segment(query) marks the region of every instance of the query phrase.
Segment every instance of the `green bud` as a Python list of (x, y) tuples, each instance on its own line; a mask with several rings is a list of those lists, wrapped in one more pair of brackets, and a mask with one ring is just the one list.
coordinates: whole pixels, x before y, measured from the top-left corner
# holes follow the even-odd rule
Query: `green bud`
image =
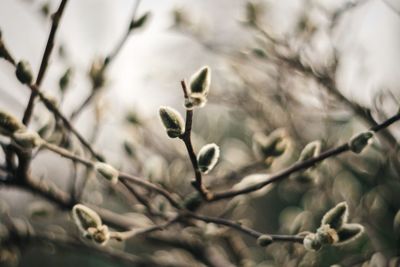
[(184, 132), (185, 130), (184, 121), (182, 117), (179, 112), (172, 108), (168, 107), (160, 107), (159, 110), (159, 115), (163, 124), (166, 129), (167, 133), (169, 137), (174, 138), (181, 136)]
[(1, 134), (9, 136), (13, 134), (15, 132), (22, 129), (25, 129), (25, 126), (16, 118), (12, 115), (2, 110), (0, 110), (0, 134)]
[(144, 14), (136, 20), (134, 20), (130, 23), (129, 30), (131, 30), (139, 28), (145, 25), (145, 24), (150, 16), (150, 12), (147, 12)]
[(20, 130), (13, 133), (12, 137), (16, 144), (20, 147), (26, 149), (32, 149), (36, 147), (41, 145), (43, 141), (42, 140), (38, 133), (30, 131), (24, 130)]
[(72, 71), (72, 69), (70, 68), (69, 67), (61, 77), (59, 81), (59, 87), (62, 93), (63, 92), (67, 89), (68, 85), (69, 87)]
[(334, 207), (326, 213), (325, 214), (322, 219), (321, 224), (322, 225), (328, 224), (329, 225), (334, 229), (338, 230), (347, 222), (348, 218), (348, 207), (346, 203), (347, 202), (341, 202)]
[(356, 135), (350, 139), (349, 144), (350, 150), (355, 153), (361, 153), (364, 148), (369, 144), (369, 140), (373, 137), (373, 133), (372, 131), (368, 131), (368, 132), (361, 133), (357, 135)]
[(203, 67), (191, 76), (190, 81), (190, 90), (191, 98), (194, 93), (200, 94), (204, 96), (207, 96), (209, 91), (211, 80), (211, 72), (209, 66), (204, 66), (206, 67)]
[(319, 228), (318, 229), (316, 235), (316, 237), (320, 242), (323, 245), (328, 245), (336, 243), (339, 239), (337, 231), (329, 226), (330, 225), (323, 225)]
[(269, 245), (273, 242), (273, 238), (269, 235), (261, 235), (257, 240), (257, 244), (262, 247), (265, 247)]
[(91, 228), (97, 228), (101, 226), (102, 222), (100, 217), (96, 212), (89, 208), (81, 204), (77, 204), (73, 207), (72, 212), (72, 217), (75, 223), (78, 227), (81, 232), (85, 235), (88, 233), (88, 229)]
[(306, 250), (311, 251), (318, 251), (322, 246), (321, 242), (320, 241), (314, 233), (311, 233), (306, 235), (303, 241), (303, 244)]
[(94, 90), (101, 88), (104, 84), (106, 80), (104, 70), (104, 60), (98, 58), (93, 61), (89, 72), (89, 76), (91, 80), (93, 89), (96, 89)]
[(342, 245), (342, 244), (351, 242), (359, 238), (364, 232), (364, 228), (362, 225), (358, 224), (346, 224), (342, 226), (338, 231), (339, 243), (338, 241), (337, 245)]
[(201, 172), (206, 173), (207, 173), (214, 168), (218, 161), (220, 153), (219, 147), (216, 144), (212, 143), (213, 144), (208, 144), (202, 147), (197, 156), (198, 166)]
[(27, 61), (23, 60), (19, 62), (18, 63), (16, 67), (16, 72), (15, 72), (18, 79), (22, 84), (26, 84), (30, 85), (31, 84), (33, 79), (32, 70), (30, 65)]
[(299, 161), (303, 161), (316, 157), (320, 154), (321, 150), (321, 141), (317, 140), (309, 143), (305, 146), (301, 152), (299, 157)]
[(96, 171), (98, 173), (106, 179), (110, 181), (112, 184), (116, 184), (118, 181), (119, 175), (119, 171), (110, 165), (106, 163), (100, 162), (96, 162), (94, 166), (94, 168)]

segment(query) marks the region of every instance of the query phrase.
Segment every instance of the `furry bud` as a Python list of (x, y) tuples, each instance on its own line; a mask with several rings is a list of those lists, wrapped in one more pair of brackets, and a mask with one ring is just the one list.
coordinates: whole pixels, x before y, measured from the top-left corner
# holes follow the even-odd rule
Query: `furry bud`
[(191, 94), (196, 93), (203, 94), (201, 95), (207, 96), (207, 95), (209, 91), (211, 80), (211, 72), (209, 66), (204, 66), (206, 67), (203, 67), (191, 76), (190, 81), (190, 90)]
[(85, 236), (92, 240), (96, 243), (101, 245), (105, 245), (110, 239), (110, 233), (107, 225), (102, 225), (95, 228), (94, 227), (90, 227), (87, 232), (88, 232), (87, 236)]
[(303, 241), (303, 244), (306, 250), (313, 251), (318, 251), (322, 246), (321, 242), (320, 241), (314, 233), (309, 233), (311, 234), (306, 235)]
[(349, 146), (351, 151), (355, 153), (361, 153), (364, 148), (369, 144), (369, 140), (373, 137), (373, 132), (371, 131), (366, 131), (368, 132), (361, 133), (351, 138), (351, 139), (349, 142)]
[(9, 136), (13, 134), (13, 133), (17, 131), (25, 128), (25, 126), (16, 118), (12, 115), (2, 110), (0, 110), (0, 134), (6, 135)]
[(15, 72), (18, 79), (22, 84), (26, 84), (30, 85), (31, 84), (33, 79), (32, 70), (30, 65), (27, 61), (23, 60), (19, 62), (18, 63), (16, 67), (16, 72)]
[(208, 144), (202, 147), (198, 154), (197, 160), (200, 171), (204, 173), (207, 173), (214, 168), (218, 161), (220, 153), (219, 147), (216, 144), (212, 143), (213, 144)]
[(94, 166), (95, 170), (102, 176), (108, 180), (112, 183), (115, 184), (118, 182), (119, 172), (115, 168), (110, 165), (106, 163), (101, 162), (97, 162)]
[(159, 115), (163, 124), (166, 129), (167, 133), (169, 137), (174, 138), (181, 136), (184, 132), (185, 130), (184, 121), (182, 117), (179, 112), (172, 108), (168, 107), (160, 107), (159, 111)]
[(273, 238), (271, 236), (267, 235), (261, 235), (257, 240), (257, 244), (262, 247), (265, 247), (269, 245), (273, 242)]
[(318, 229), (316, 235), (316, 237), (320, 242), (323, 245), (328, 245), (336, 243), (339, 239), (337, 231), (329, 226), (330, 225), (323, 225), (319, 228)]
[(341, 227), (338, 231), (337, 234), (338, 232), (339, 243), (338, 241), (337, 245), (340, 245), (351, 242), (359, 238), (364, 232), (364, 228), (362, 225), (354, 223), (355, 224), (346, 224)]
[(42, 144), (42, 140), (38, 133), (30, 131), (24, 130), (20, 130), (15, 132), (12, 136), (12, 137), (16, 144), (22, 148), (27, 149), (32, 149)]
[(102, 222), (100, 217), (96, 212), (89, 208), (81, 204), (77, 204), (73, 207), (72, 212), (72, 216), (75, 223), (78, 227), (81, 232), (85, 235), (89, 233), (88, 232), (89, 228), (96, 228), (101, 226)]
[(334, 229), (338, 230), (347, 222), (348, 218), (348, 207), (346, 203), (345, 202), (341, 202), (334, 207), (325, 214), (322, 219), (321, 224), (322, 225), (328, 224), (329, 225)]
[(131, 30), (136, 29), (141, 27), (144, 26), (150, 16), (150, 12), (147, 12), (144, 14), (136, 20), (132, 20), (131, 25), (130, 23), (129, 30)]
[(299, 157), (299, 161), (304, 161), (315, 157), (319, 155), (321, 150), (321, 141), (317, 140), (309, 143), (305, 146), (301, 152)]

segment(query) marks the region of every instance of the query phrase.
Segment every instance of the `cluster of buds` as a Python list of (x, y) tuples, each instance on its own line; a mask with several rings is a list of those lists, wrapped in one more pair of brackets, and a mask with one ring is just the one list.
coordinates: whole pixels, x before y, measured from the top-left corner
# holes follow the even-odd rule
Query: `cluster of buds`
[(188, 98), (185, 99), (185, 105), (186, 109), (192, 109), (195, 107), (202, 107), (206, 104), (207, 100), (207, 96), (209, 92), (211, 80), (211, 71), (209, 66), (203, 67), (191, 76), (189, 86)]
[(72, 212), (72, 217), (75, 223), (80, 231), (84, 237), (94, 241), (96, 243), (101, 245), (105, 245), (109, 241), (110, 237), (110, 233), (108, 229), (107, 225), (102, 224), (102, 221), (100, 217), (96, 212), (89, 208), (81, 204), (78, 204), (73, 207)]
[(353, 241), (360, 237), (364, 230), (363, 226), (359, 224), (352, 223), (348, 223), (348, 207), (345, 202), (341, 202), (334, 207), (325, 214), (322, 219), (320, 227), (317, 229), (316, 233), (308, 233), (303, 240), (303, 244), (306, 249), (312, 251), (317, 251), (324, 246), (329, 245), (342, 245)]
[(284, 154), (286, 150), (288, 143), (288, 138), (286, 133), (284, 129), (279, 128), (275, 130), (267, 136), (262, 133), (258, 133), (254, 135), (253, 140), (253, 149), (255, 153), (259, 155), (265, 159), (265, 165), (270, 166), (276, 158)]

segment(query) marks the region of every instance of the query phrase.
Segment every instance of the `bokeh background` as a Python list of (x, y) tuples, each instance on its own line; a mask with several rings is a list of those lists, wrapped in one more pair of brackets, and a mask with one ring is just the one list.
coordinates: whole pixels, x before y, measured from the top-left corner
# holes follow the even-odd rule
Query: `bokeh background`
[[(256, 181), (296, 161), (300, 151), (309, 141), (322, 140), (323, 150), (347, 140), (354, 134), (370, 126), (346, 104), (320, 85), (314, 78), (328, 73), (334, 81), (338, 93), (352, 103), (365, 109), (375, 121), (379, 122), (398, 112), (400, 93), (400, 2), (396, 0), (364, 0), (353, 7), (349, 1), (288, 0), (256, 2), (259, 24), (275, 37), (287, 41), (290, 55), (297, 54), (304, 65), (310, 66), (316, 76), (309, 77), (270, 56), (271, 43), (245, 22), (247, 2), (241, 0), (165, 1), (147, 0), (140, 3), (138, 13), (151, 12), (151, 18), (144, 28), (132, 33), (108, 71), (106, 85), (97, 93), (92, 105), (86, 108), (73, 123), (113, 165), (150, 179), (183, 196), (188, 196), (193, 190), (188, 182), (192, 171), (183, 145), (175, 140), (168, 139), (157, 116), (159, 105), (169, 105), (184, 113), (180, 80), (187, 78), (204, 64), (212, 68), (212, 84), (207, 106), (196, 111), (194, 123), (194, 145), (197, 150), (204, 144), (214, 142), (221, 146), (221, 159), (215, 171), (205, 178), (208, 185), (219, 189), (230, 188), (246, 177)], [(306, 253), (301, 245), (279, 244), (260, 249), (253, 240), (240, 237), (242, 255), (235, 258), (225, 247), (217, 230), (208, 225), (197, 226), (204, 231), (183, 230), (182, 237), (199, 240), (212, 247), (233, 266), (387, 266), (397, 266), (400, 253), (400, 196), (398, 151), (399, 125), (392, 125), (389, 131), (396, 142), (389, 144), (379, 136), (361, 156), (347, 155), (325, 161), (312, 174), (312, 179), (301, 182), (291, 179), (273, 186), (256, 195), (246, 196), (213, 205), (202, 212), (242, 220), (260, 231), (270, 233), (293, 233), (316, 229), (324, 212), (337, 203), (345, 200), (349, 204), (351, 220), (365, 226), (367, 235), (351, 246), (329, 248), (317, 253)], [(69, 114), (92, 92), (88, 73), (93, 60), (108, 55), (123, 34), (131, 19), (135, 1), (125, 0), (70, 0), (59, 28), (55, 49), (42, 88), (50, 96), (57, 100), (64, 113)], [(3, 39), (16, 59), (28, 59), (34, 71), (38, 70), (51, 22), (43, 7), (55, 10), (60, 1), (0, 0), (0, 27)], [(74, 229), (66, 213), (26, 192), (1, 186), (0, 195), (4, 208), (40, 229), (52, 228), (68, 233)], [(120, 262), (76, 251), (72, 248), (62, 249), (50, 244), (12, 248), (12, 260), (4, 261), (5, 266), (122, 266)], [(162, 242), (155, 237), (112, 245), (140, 256), (153, 257), (172, 264), (185, 263), (189, 266), (208, 266), (183, 248)], [(140, 205), (128, 206), (116, 191), (99, 182), (83, 170), (79, 170), (81, 181), (90, 176), (83, 198), (90, 203), (111, 209), (145, 222)], [(0, 108), (22, 117), (30, 92), (16, 80), (12, 68), (4, 61), (0, 61)], [(33, 172), (37, 177), (44, 177), (65, 190), (70, 185), (71, 163), (42, 150), (34, 159)], [(276, 158), (270, 167), (254, 150), (254, 134), (259, 133), (266, 135), (281, 127), (287, 135), (288, 144), (284, 154)], [(36, 131), (52, 123), (52, 116), (38, 103), (32, 126)], [(71, 83), (66, 92), (60, 93), (58, 82), (67, 68), (72, 68)], [(45, 136), (52, 140), (57, 140), (56, 132), (50, 129)], [(169, 212), (162, 200), (154, 197), (154, 203)], [(43, 208), (47, 216), (36, 216)]]

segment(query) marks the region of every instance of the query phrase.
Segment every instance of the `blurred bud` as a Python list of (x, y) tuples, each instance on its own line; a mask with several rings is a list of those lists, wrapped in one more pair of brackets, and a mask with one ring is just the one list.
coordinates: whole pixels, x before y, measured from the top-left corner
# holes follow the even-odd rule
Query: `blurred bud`
[(207, 101), (207, 96), (210, 88), (211, 78), (211, 71), (208, 66), (204, 66), (190, 77), (190, 87), (189, 98), (185, 100), (185, 106), (188, 110), (194, 107), (200, 107), (204, 106)]
[(61, 77), (59, 81), (59, 87), (61, 92), (65, 92), (65, 91), (68, 87), (69, 86), (72, 73), (72, 69), (70, 68), (68, 68)]
[(361, 153), (364, 148), (369, 144), (369, 140), (373, 137), (373, 132), (371, 131), (366, 131), (368, 132), (361, 133), (357, 135), (356, 135), (350, 139), (349, 144), (350, 150), (355, 153)]
[(208, 144), (202, 147), (199, 152), (197, 157), (198, 165), (200, 171), (206, 174), (207, 173), (214, 168), (218, 161), (220, 153), (219, 147), (216, 144), (212, 143), (213, 144)]
[(393, 223), (394, 231), (398, 234), (400, 234), (400, 210), (398, 210), (394, 218)]
[(287, 138), (284, 129), (277, 129), (267, 136), (261, 133), (255, 134), (253, 138), (253, 148), (257, 154), (261, 155), (266, 159), (272, 156), (272, 161), (276, 157), (281, 156), (285, 152), (287, 144), (286, 139)]
[(109, 241), (110, 237), (110, 233), (107, 225), (101, 225), (97, 227), (92, 227), (88, 228), (87, 233), (87, 238), (91, 239), (98, 244), (103, 245), (104, 245)]
[(48, 17), (50, 13), (50, 3), (47, 1), (45, 2), (41, 5), (40, 10), (41, 14), (45, 17)]
[(309, 233), (311, 234), (306, 235), (303, 241), (303, 244), (306, 250), (311, 251), (318, 251), (322, 246), (319, 239), (318, 239), (314, 233)]
[(93, 89), (97, 89), (101, 88), (104, 84), (106, 79), (105, 80), (104, 65), (104, 61), (98, 58), (93, 61), (89, 72), (89, 76), (91, 80)]
[(3, 241), (7, 240), (9, 237), (9, 232), (6, 226), (2, 224), (0, 224), (0, 245), (1, 245)]
[(387, 265), (387, 260), (383, 254), (379, 252), (375, 253), (374, 253), (370, 260), (368, 267), (386, 267)]
[(187, 196), (184, 200), (183, 203), (183, 205), (187, 210), (194, 211), (201, 205), (202, 201), (202, 196), (196, 191)]
[(173, 26), (178, 27), (186, 26), (190, 25), (190, 21), (188, 17), (184, 11), (184, 10), (180, 8), (176, 8), (172, 11), (173, 21), (174, 22)]
[(346, 224), (342, 226), (338, 231), (339, 243), (338, 241), (337, 245), (342, 245), (342, 244), (351, 242), (359, 238), (364, 232), (364, 228), (362, 225), (358, 224)]
[(29, 217), (33, 219), (38, 218), (43, 218), (47, 217), (53, 213), (54, 211), (54, 207), (47, 202), (41, 201), (37, 201), (33, 202), (28, 205), (28, 209)]
[(257, 244), (262, 247), (265, 247), (269, 245), (273, 242), (273, 238), (269, 235), (261, 235), (257, 240)]
[(135, 154), (135, 149), (134, 145), (130, 142), (128, 141), (124, 141), (123, 146), (125, 153), (129, 156), (134, 157), (136, 153)]
[(130, 31), (135, 29), (140, 28), (145, 25), (150, 16), (150, 12), (147, 12), (144, 14), (136, 20), (132, 20), (132, 22), (130, 24), (129, 29)]
[(128, 112), (125, 118), (127, 119), (125, 120), (131, 124), (131, 125), (135, 126), (136, 125), (140, 125), (141, 123), (141, 119), (140, 121), (139, 115), (136, 111), (132, 110)]
[(323, 245), (328, 245), (333, 244), (339, 241), (339, 239), (337, 231), (329, 226), (330, 225), (323, 225), (319, 228), (318, 229), (316, 235), (316, 237), (320, 242)]
[(346, 203), (347, 202), (342, 202), (338, 204), (333, 208), (327, 212), (325, 214), (322, 219), (321, 224), (323, 225), (327, 224), (334, 229), (338, 230), (347, 222), (348, 218), (348, 207)]
[(36, 147), (41, 145), (43, 141), (42, 140), (38, 133), (32, 131), (28, 131), (24, 129), (25, 130), (20, 130), (13, 133), (12, 138), (18, 146), (24, 149), (32, 149)]
[(13, 59), (5, 45), (2, 39), (1, 29), (0, 31), (0, 59), (2, 58), (8, 61), (13, 64), (15, 63), (14, 59)]
[(25, 127), (17, 118), (10, 114), (2, 110), (0, 110), (0, 134), (1, 134), (9, 136), (13, 134), (13, 133), (17, 131), (25, 128)]
[(110, 181), (111, 183), (116, 184), (118, 181), (119, 173), (120, 172), (110, 165), (106, 163), (100, 162), (96, 162), (94, 166), (94, 167), (96, 171), (97, 172), (106, 179)]
[(305, 161), (311, 158), (317, 157), (320, 154), (321, 150), (321, 141), (317, 140), (312, 142), (311, 142), (306, 145), (301, 152), (299, 157), (299, 161)]
[(258, 16), (258, 10), (259, 6), (255, 3), (250, 1), (246, 3), (246, 23), (247, 23), (251, 25), (255, 25), (257, 24)]
[(32, 70), (30, 65), (27, 61), (23, 60), (19, 62), (18, 63), (16, 67), (16, 76), (21, 83), (30, 85), (32, 83), (33, 77)]
[(179, 112), (174, 109), (169, 107), (164, 106), (159, 108), (159, 115), (163, 124), (166, 129), (167, 133), (169, 137), (174, 138), (181, 136), (184, 132), (185, 130), (184, 121), (182, 117)]
[(72, 216), (75, 223), (85, 237), (88, 233), (88, 229), (91, 228), (97, 228), (101, 226), (102, 222), (100, 217), (96, 212), (89, 208), (81, 204), (77, 204), (73, 207), (72, 212)]

